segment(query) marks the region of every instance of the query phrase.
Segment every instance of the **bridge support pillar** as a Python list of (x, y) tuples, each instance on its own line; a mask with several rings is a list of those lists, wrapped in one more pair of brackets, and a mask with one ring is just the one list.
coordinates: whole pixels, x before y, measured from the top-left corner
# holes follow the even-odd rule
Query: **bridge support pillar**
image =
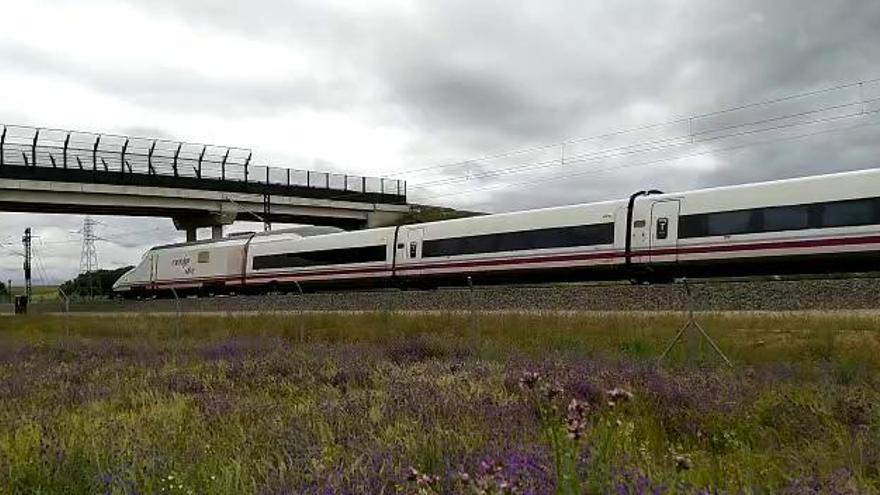
[(401, 212), (372, 211), (367, 215), (366, 228), (372, 228), (383, 227), (397, 224), (397, 223), (405, 214)]
[(182, 230), (186, 232), (186, 242), (193, 242), (197, 240), (197, 236), (196, 231), (198, 228), (211, 227), (213, 239), (218, 239), (223, 237), (223, 226), (232, 224), (236, 217), (236, 212), (232, 211), (217, 213), (205, 213), (173, 218), (174, 225), (178, 230)]

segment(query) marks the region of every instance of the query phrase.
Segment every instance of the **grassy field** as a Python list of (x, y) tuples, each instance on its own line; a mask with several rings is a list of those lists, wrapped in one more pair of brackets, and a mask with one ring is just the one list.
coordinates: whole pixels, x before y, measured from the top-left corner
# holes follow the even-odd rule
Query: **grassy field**
[[(32, 302), (50, 302), (59, 300), (58, 286), (32, 286)], [(24, 294), (25, 288), (22, 286), (14, 286), (12, 289), (12, 295), (19, 295)], [(0, 302), (7, 302), (8, 295), (0, 298)]]
[(34, 302), (44, 302), (55, 301), (59, 299), (58, 286), (33, 286), (32, 297)]
[(880, 493), (880, 318), (869, 315), (700, 315), (700, 320), (736, 364), (731, 370), (699, 342), (684, 342), (661, 365), (656, 359), (682, 322), (678, 314), (493, 314), (474, 319), (465, 314), (317, 314), (296, 315), (87, 317), (0, 318), (0, 493), (669, 493)]

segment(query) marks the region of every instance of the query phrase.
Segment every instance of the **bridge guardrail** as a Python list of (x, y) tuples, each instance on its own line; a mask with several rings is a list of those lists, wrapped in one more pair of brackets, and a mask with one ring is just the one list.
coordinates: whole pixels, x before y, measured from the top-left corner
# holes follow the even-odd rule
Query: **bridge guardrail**
[(132, 183), (142, 185), (242, 191), (276, 195), (311, 196), (359, 201), (398, 203), (406, 203), (406, 182), (401, 180), (276, 167), (253, 164), (250, 149), (117, 135), (0, 124), (0, 176), (29, 177), (47, 180), (105, 183)]

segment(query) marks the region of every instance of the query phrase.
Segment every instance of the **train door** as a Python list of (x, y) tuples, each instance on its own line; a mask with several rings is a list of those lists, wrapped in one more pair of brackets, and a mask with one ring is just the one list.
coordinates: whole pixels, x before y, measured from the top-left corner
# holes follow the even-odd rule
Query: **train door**
[(416, 276), (421, 274), (420, 268), (422, 252), (422, 244), (424, 233), (424, 228), (411, 228), (403, 227), (398, 235), (397, 254), (396, 258), (400, 269), (405, 270), (401, 275), (410, 276)]
[[(633, 204), (629, 243), (630, 253), (630, 262), (637, 265), (649, 262), (648, 252), (650, 245), (650, 224), (651, 203), (647, 201), (637, 201)], [(627, 213), (626, 208), (621, 211), (622, 222), (625, 226)]]
[(665, 200), (653, 202), (651, 208), (651, 216), (649, 242), (650, 251), (649, 262), (674, 262), (678, 260), (678, 232), (679, 200)]
[(150, 283), (155, 289), (155, 285), (157, 281), (158, 261), (158, 255), (155, 253), (150, 253)]

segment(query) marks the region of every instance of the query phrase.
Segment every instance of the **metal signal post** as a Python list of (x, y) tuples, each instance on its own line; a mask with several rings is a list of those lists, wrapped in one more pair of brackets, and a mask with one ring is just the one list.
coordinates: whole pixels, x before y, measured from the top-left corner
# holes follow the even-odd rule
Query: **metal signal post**
[(25, 229), (22, 241), (24, 249), (24, 266), (23, 264), (25, 283), (25, 296), (29, 299), (31, 298), (32, 290), (32, 279), (31, 275), (32, 271), (31, 269), (32, 261), (32, 238), (31, 229), (29, 227)]

